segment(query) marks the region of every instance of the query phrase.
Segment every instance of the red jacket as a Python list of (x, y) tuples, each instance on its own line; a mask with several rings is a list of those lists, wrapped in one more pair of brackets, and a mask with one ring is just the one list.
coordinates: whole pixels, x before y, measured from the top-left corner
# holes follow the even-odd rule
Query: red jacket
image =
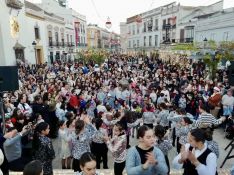
[(79, 106), (79, 102), (77, 96), (73, 95), (71, 95), (70, 98), (69, 103), (72, 107), (76, 107)]

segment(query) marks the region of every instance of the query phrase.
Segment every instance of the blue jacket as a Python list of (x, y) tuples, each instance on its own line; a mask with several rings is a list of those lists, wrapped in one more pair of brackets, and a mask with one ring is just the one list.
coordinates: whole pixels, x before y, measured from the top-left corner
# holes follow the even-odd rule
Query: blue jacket
[(7, 139), (4, 143), (5, 144), (3, 144), (6, 157), (9, 163), (10, 162), (11, 162), (15, 160), (20, 158), (22, 153), (21, 137), (23, 137), (19, 134), (18, 133), (15, 137)]
[(128, 175), (167, 175), (168, 171), (168, 168), (166, 164), (164, 155), (161, 150), (155, 147), (154, 148), (153, 152), (157, 161), (158, 161), (158, 164), (154, 166), (148, 166), (150, 167), (146, 170), (142, 169), (141, 159), (136, 147), (133, 147), (128, 150), (126, 162), (126, 170)]

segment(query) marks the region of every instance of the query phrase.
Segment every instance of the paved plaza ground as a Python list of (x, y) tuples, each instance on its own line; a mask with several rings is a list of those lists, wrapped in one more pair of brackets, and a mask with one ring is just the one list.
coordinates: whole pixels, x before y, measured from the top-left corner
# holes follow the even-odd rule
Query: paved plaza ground
[[(230, 141), (223, 136), (225, 135), (223, 129), (219, 128), (214, 131), (214, 139), (219, 145), (220, 156), (218, 160), (218, 169), (226, 156), (229, 149), (226, 152), (224, 149)], [(56, 153), (56, 158), (53, 162), (53, 168), (56, 169), (61, 169), (61, 162), (58, 157), (57, 155), (58, 149), (57, 150), (58, 144), (57, 146), (58, 140), (59, 139), (55, 139), (54, 141), (53, 139), (53, 143)], [(234, 164), (234, 159), (228, 159), (223, 168), (227, 169), (231, 168)], [(169, 153), (170, 166), (173, 159), (176, 155), (176, 148), (173, 148)], [(111, 170), (113, 167), (113, 163), (112, 158), (110, 152), (108, 152), (108, 165)], [(130, 141), (131, 146), (135, 146), (137, 143), (137, 139), (135, 138), (131, 138)], [(233, 155), (234, 153), (234, 149), (232, 153)], [(102, 168), (102, 165), (101, 166)]]

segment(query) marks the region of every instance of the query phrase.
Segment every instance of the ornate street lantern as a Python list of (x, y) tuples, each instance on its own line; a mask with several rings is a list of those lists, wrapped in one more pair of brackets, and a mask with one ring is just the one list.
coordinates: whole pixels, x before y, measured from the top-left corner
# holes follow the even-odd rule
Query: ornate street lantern
[(106, 28), (110, 29), (112, 26), (112, 24), (109, 17), (108, 17), (105, 25), (106, 27)]

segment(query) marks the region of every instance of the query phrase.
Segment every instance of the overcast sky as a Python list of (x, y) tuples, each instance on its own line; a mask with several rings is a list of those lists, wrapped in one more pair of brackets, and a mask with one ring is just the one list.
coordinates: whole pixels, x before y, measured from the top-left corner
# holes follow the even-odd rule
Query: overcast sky
[[(77, 11), (82, 14), (86, 16), (87, 22), (88, 23), (97, 24), (101, 27), (105, 27), (105, 23), (107, 19), (108, 15), (109, 16), (112, 23), (112, 28), (109, 30), (119, 33), (119, 23), (121, 22), (125, 22), (127, 18), (135, 15), (152, 9), (175, 1), (176, 0), (68, 0), (69, 6)], [(178, 3), (179, 1), (182, 5), (191, 6), (208, 5), (220, 1), (218, 0), (177, 0)], [(224, 8), (234, 7), (234, 0), (224, 0)]]

